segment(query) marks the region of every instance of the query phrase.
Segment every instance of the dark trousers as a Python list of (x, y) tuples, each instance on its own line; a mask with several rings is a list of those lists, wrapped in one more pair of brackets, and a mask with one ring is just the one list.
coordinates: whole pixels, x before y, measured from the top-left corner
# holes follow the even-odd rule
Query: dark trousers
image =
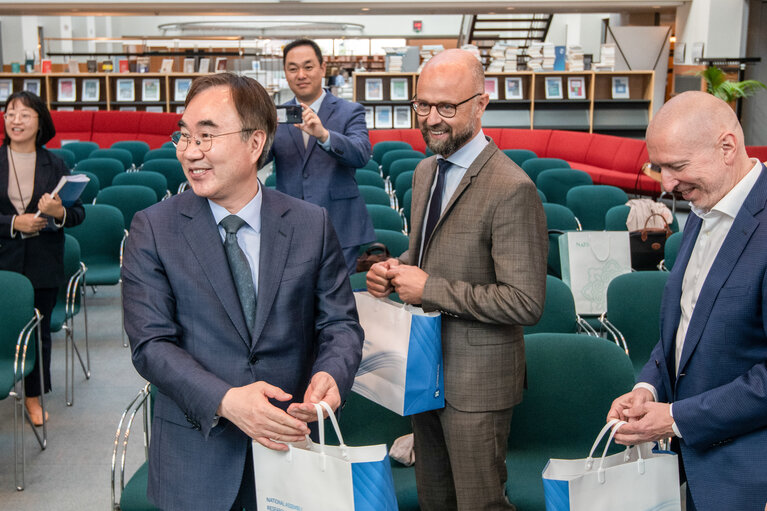
[[(26, 397), (36, 397), (42, 395), (42, 390), (40, 387), (40, 372), (41, 368), (40, 359), (42, 358), (42, 367), (44, 383), (44, 392), (47, 393), (51, 391), (51, 380), (50, 371), (52, 342), (50, 329), (51, 321), (50, 317), (56, 303), (58, 288), (39, 288), (34, 290), (34, 305), (43, 317), (41, 323), (42, 357), (38, 354), (36, 354), (34, 367), (30, 374), (24, 379)], [(30, 337), (30, 344), (36, 338)]]
[(231, 511), (257, 511), (257, 507), (254, 472), (252, 449), (251, 445), (248, 444), (242, 481), (236, 498), (231, 508)]

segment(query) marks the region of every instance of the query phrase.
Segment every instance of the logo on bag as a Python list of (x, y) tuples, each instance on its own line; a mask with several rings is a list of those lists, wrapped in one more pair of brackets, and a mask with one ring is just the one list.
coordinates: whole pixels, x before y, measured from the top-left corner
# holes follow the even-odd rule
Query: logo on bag
[(268, 511), (302, 511), (303, 507), (299, 505), (288, 502), (283, 502), (282, 500), (272, 497), (267, 497), (266, 500), (267, 504), (266, 509)]

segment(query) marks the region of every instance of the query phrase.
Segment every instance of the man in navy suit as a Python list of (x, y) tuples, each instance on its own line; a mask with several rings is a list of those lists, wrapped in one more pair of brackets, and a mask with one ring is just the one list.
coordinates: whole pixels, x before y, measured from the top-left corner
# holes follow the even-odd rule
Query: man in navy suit
[(361, 356), (362, 336), (341, 250), (325, 210), (258, 185), (257, 171), (274, 136), (276, 112), (267, 92), (252, 79), (222, 72), (195, 80), (186, 99), (186, 109), (173, 138), (191, 190), (135, 214), (123, 265), (125, 323), (136, 369), (157, 388), (150, 446), (148, 498), (162, 510), (256, 510), (251, 438), (269, 448), (287, 450), (283, 442), (301, 441), (309, 431), (306, 423), (316, 418), (312, 404), (324, 400), (336, 409), (351, 386)]
[(295, 98), (286, 103), (303, 107), (303, 123), (294, 125), (279, 124), (269, 159), (274, 159), (277, 190), (323, 207), (329, 212), (331, 221), (338, 235), (349, 272), (355, 271), (359, 247), (375, 240), (375, 233), (364, 202), (354, 177), (356, 169), (364, 166), (370, 158), (371, 147), (366, 126), (364, 109), (361, 105), (337, 98), (321, 88), (326, 66), (319, 48), (313, 40), (300, 39), (287, 44), (283, 50), (286, 78)]
[(767, 498), (767, 283), (767, 173), (762, 163), (746, 155), (743, 132), (732, 109), (723, 101), (703, 92), (686, 92), (670, 100), (657, 114), (647, 129), (647, 144), (650, 160), (661, 172), (664, 189), (678, 193), (692, 203), (678, 257), (669, 276), (661, 307), (661, 338), (641, 372), (634, 390), (614, 400), (608, 417), (630, 421), (616, 435), (617, 442), (630, 444), (672, 437), (672, 445), (680, 455), (681, 474), (687, 479), (687, 510), (716, 510), (763, 511)]

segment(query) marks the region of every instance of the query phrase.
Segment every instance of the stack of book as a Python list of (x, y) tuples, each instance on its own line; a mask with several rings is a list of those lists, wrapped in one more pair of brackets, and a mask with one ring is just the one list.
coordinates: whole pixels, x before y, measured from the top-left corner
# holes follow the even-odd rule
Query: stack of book
[(493, 73), (502, 72), (504, 67), (505, 55), (505, 45), (502, 43), (495, 43), (495, 45), (490, 49), (489, 53), (490, 61), (486, 68), (486, 72)]
[(581, 46), (577, 45), (567, 47), (567, 69), (570, 71), (583, 71), (584, 69), (583, 50)]
[(513, 72), (518, 70), (518, 46), (507, 46), (505, 52), (504, 68), (504, 72)]
[(420, 52), (421, 63), (418, 69), (419, 74), (423, 67), (430, 58), (445, 49), (442, 45), (425, 45), (421, 47)]
[(529, 61), (528, 59), (527, 65), (528, 69), (534, 71), (542, 71), (543, 53), (543, 43), (539, 42), (531, 42), (528, 51)]
[(601, 45), (600, 58), (600, 62), (592, 65), (592, 68), (597, 71), (610, 71), (614, 70), (615, 64), (615, 56), (616, 46), (612, 43), (606, 43)]
[(462, 45), (461, 49), (468, 51), (474, 55), (477, 59), (481, 61), (482, 59), (479, 48), (475, 45), (471, 44), (465, 44), (463, 45)]
[(542, 47), (542, 51), (543, 59), (541, 64), (544, 71), (550, 71), (554, 70), (555, 58), (556, 58), (555, 51), (555, 47), (553, 43), (543, 43)]

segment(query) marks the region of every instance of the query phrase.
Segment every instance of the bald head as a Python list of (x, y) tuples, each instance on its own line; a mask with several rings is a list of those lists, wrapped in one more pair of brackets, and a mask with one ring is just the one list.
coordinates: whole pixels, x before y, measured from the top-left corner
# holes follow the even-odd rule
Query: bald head
[(421, 73), (422, 78), (424, 74), (437, 73), (447, 76), (452, 76), (455, 81), (468, 82), (475, 91), (484, 91), (484, 71), (481, 63), (471, 52), (460, 49), (449, 49), (441, 52), (428, 60)]

